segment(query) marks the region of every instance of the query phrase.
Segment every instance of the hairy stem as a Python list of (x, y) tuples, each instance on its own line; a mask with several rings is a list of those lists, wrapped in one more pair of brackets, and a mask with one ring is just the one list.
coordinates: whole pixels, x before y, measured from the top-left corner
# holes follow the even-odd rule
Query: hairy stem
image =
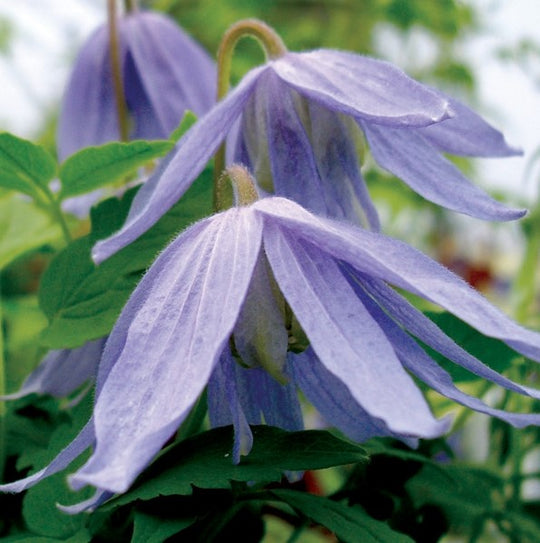
[(125, 100), (125, 95), (122, 74), (122, 70), (120, 58), (120, 44), (118, 35), (116, 5), (116, 0), (108, 0), (108, 19), (109, 41), (109, 50), (113, 83), (114, 92), (119, 132), (121, 141), (127, 141), (129, 132), (127, 108)]
[[(217, 101), (221, 100), (229, 91), (232, 60), (236, 45), (241, 38), (248, 37), (255, 39), (261, 46), (268, 60), (276, 59), (287, 53), (287, 49), (279, 36), (271, 27), (256, 19), (246, 19), (237, 22), (228, 29), (224, 35), (219, 47), (217, 57), (218, 72), (217, 93)], [(225, 168), (225, 144), (222, 144), (215, 155), (214, 188), (214, 208), (217, 212), (221, 206), (219, 190), (220, 178)]]

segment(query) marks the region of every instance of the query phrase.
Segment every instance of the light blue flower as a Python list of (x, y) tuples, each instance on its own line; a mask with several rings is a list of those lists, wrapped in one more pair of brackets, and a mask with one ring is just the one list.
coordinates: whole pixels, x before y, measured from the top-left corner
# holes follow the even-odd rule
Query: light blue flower
[(502, 135), (464, 105), (411, 79), (391, 64), (352, 53), (328, 50), (317, 50), (303, 53), (289, 53), (247, 73), (238, 86), (198, 122), (179, 143), (167, 166), (154, 175), (136, 197), (126, 224), (116, 235), (98, 245), (95, 258), (102, 260), (134, 240), (159, 219), (184, 193), (222, 142), (228, 137), (232, 148), (229, 152), (235, 162), (249, 166), (264, 191), (290, 198), (316, 213), (363, 223), (377, 230), (378, 218), (361, 174), (351, 132), (352, 123), (363, 132), (375, 160), (384, 168), (398, 176), (420, 194), (438, 205), (483, 219), (510, 220), (523, 216), (524, 210), (511, 209), (496, 201), (468, 180), (442, 153), (446, 152), (466, 156), (510, 156), (519, 152), (507, 145)]
[[(520, 427), (540, 423), (540, 414), (511, 414), (491, 407), (457, 389), (449, 375), (420, 346), (416, 339), (473, 373), (510, 390), (539, 399), (540, 392), (508, 380), (462, 349), (392, 287), (410, 292), (444, 308), (488, 336), (498, 338), (523, 355), (540, 362), (540, 335), (517, 325), (452, 272), (402, 242), (343, 222), (314, 216), (294, 202), (280, 197), (268, 197), (248, 206), (236, 207), (202, 220), (183, 232), (161, 253), (132, 294), (107, 341), (98, 369), (93, 417), (81, 433), (47, 468), (21, 481), (0, 486), (2, 491), (19, 491), (64, 467), (89, 446), (95, 446), (91, 458), (70, 479), (73, 489), (92, 484), (97, 496), (70, 511), (98, 504), (112, 494), (124, 492), (178, 428), (208, 385), (210, 419), (214, 425), (235, 425), (234, 457), (249, 453), (253, 437), (248, 424), (263, 420), (293, 430), (303, 425), (295, 390), (300, 389), (326, 420), (352, 439), (363, 440), (378, 434), (408, 439), (437, 437), (448, 429), (449, 420), (436, 420), (410, 373), (452, 400)], [(257, 303), (268, 319), (249, 319)], [(302, 351), (306, 337), (310, 346)]]
[[(118, 18), (118, 32), (125, 99), (132, 125), (129, 139), (152, 139), (167, 138), (178, 125), (185, 111), (190, 110), (201, 116), (215, 103), (216, 72), (214, 63), (208, 54), (173, 21), (162, 14), (138, 10)], [(58, 153), (61, 160), (82, 148), (120, 139), (111, 68), (107, 25), (103, 25), (94, 32), (83, 46), (77, 58), (63, 98), (58, 129)]]

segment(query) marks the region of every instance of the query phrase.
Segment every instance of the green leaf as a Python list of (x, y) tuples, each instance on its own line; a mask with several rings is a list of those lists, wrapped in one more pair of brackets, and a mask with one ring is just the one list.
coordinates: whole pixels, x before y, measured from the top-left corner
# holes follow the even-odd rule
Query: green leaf
[(161, 543), (171, 536), (181, 531), (191, 525), (195, 519), (169, 518), (156, 517), (139, 511), (134, 511), (134, 529), (131, 543)]
[(62, 186), (59, 197), (61, 199), (86, 193), (106, 185), (122, 180), (150, 161), (163, 156), (172, 149), (174, 143), (167, 140), (146, 141), (142, 140), (128, 142), (113, 142), (102, 145), (85, 148), (69, 157), (61, 166), (59, 174)]
[(6, 132), (0, 132), (0, 186), (21, 192), (39, 200), (43, 190), (49, 193), (48, 183), (55, 176), (57, 167), (54, 158), (43, 148), (27, 140), (22, 139)]
[[(417, 509), (425, 504), (437, 505), (443, 509), (452, 526), (468, 529), (476, 519), (495, 510), (503, 495), (504, 481), (500, 475), (488, 469), (464, 464), (448, 464), (443, 466), (444, 470), (426, 464), (418, 475), (407, 482), (406, 486)], [(457, 483), (448, 485), (448, 477), (452, 478)]]
[(38, 536), (34, 534), (26, 533), (19, 534), (10, 536), (2, 537), (2, 543), (52, 543), (56, 542), (69, 543), (87, 543), (92, 541), (92, 536), (86, 529), (82, 529), (70, 537), (66, 539), (51, 537)]
[(351, 507), (327, 498), (293, 490), (277, 489), (271, 491), (278, 499), (288, 504), (303, 515), (331, 530), (344, 543), (393, 543), (413, 543), (412, 539), (401, 533), (394, 531), (385, 523), (374, 519), (359, 507)]
[(44, 245), (58, 241), (61, 236), (61, 231), (57, 224), (52, 221), (49, 215), (30, 202), (24, 201), (17, 194), (13, 194), (9, 197), (0, 199), (0, 269), (2, 269), (19, 257)]
[[(448, 312), (428, 312), (425, 314), (462, 348), (475, 356), (495, 371), (502, 372), (511, 367), (513, 360), (519, 355), (502, 341), (485, 336), (475, 329)], [(440, 354), (429, 348), (425, 348), (429, 353), (444, 369), (450, 373), (454, 381), (466, 382), (478, 379), (476, 375), (453, 363)]]
[(116, 321), (122, 308), (145, 270), (149, 267), (156, 256), (173, 238), (176, 233), (193, 222), (211, 213), (212, 189), (212, 176), (210, 170), (206, 170), (197, 180), (178, 203), (147, 232), (133, 243), (97, 266), (91, 261), (90, 252), (96, 240), (105, 237), (119, 228), (128, 212), (135, 189), (128, 192), (121, 201), (113, 197), (92, 210), (92, 231), (88, 236), (78, 239), (55, 257), (42, 277), (39, 295), (40, 305), (49, 319), (49, 325), (39, 336), (43, 345), (51, 349), (77, 347), (87, 341), (107, 335)]
[(254, 445), (249, 455), (243, 457), (239, 465), (232, 463), (231, 452), (233, 441), (233, 432), (231, 427), (221, 427), (200, 434), (172, 446), (163, 453), (148, 469), (128, 493), (117, 498), (104, 507), (115, 507), (129, 503), (136, 499), (149, 500), (161, 495), (191, 495), (192, 486), (205, 489), (230, 488), (230, 481), (248, 482), (253, 481), (280, 481), (285, 471), (298, 471), (320, 469), (341, 465), (366, 461), (367, 457), (364, 450), (356, 444), (337, 438), (327, 431), (313, 430), (298, 432), (289, 432), (269, 426), (252, 426)]
[(176, 142), (194, 125), (197, 120), (196, 115), (191, 111), (187, 110), (184, 114), (182, 119), (179, 125), (171, 134), (169, 138), (171, 141)]

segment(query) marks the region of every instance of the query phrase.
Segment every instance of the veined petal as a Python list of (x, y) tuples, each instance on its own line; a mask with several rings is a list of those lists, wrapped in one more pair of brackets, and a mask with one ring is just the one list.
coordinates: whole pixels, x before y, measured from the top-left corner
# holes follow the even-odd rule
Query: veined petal
[(449, 101), (451, 110), (455, 114), (452, 118), (420, 129), (423, 136), (436, 148), (441, 151), (463, 156), (492, 157), (505, 157), (523, 154), (521, 150), (512, 147), (508, 145), (503, 135), (465, 105), (455, 99), (445, 96)]
[(510, 208), (492, 198), (484, 191), (472, 183), (449, 161), (440, 155), (427, 139), (422, 137), (420, 130), (407, 130), (389, 127), (381, 127), (368, 123), (361, 123), (369, 144), (370, 149), (377, 163), (401, 179), (417, 192), (425, 198), (439, 205), (480, 219), (504, 221), (518, 219), (525, 214), (527, 210)]
[(509, 390), (535, 398), (540, 400), (540, 390), (533, 389), (516, 383), (487, 366), (458, 345), (449, 337), (432, 321), (395, 291), (383, 282), (363, 275), (360, 280), (364, 289), (391, 315), (394, 320), (410, 333), (435, 350), (450, 360), (474, 374)]
[(84, 383), (96, 375), (99, 362), (105, 339), (101, 338), (87, 343), (80, 347), (75, 349), (54, 350), (49, 352), (37, 367), (24, 381), (19, 391), (8, 395), (0, 396), (0, 400), (8, 400), (20, 398), (32, 393), (47, 394), (57, 397), (63, 397), (73, 392)]
[(232, 424), (234, 429), (233, 462), (238, 465), (242, 455), (247, 455), (251, 450), (253, 443), (253, 436), (242, 407), (237, 388), (237, 370), (238, 364), (233, 360), (230, 350), (227, 346), (221, 355), (220, 359), (213, 372), (208, 384), (208, 411), (211, 427), (217, 427)]
[(453, 384), (451, 376), (444, 370), (408, 335), (371, 299), (366, 295), (361, 293), (356, 289), (370, 312), (390, 339), (403, 365), (433, 389), (445, 396), (465, 406), (485, 414), (499, 418), (519, 428), (534, 424), (540, 424), (540, 414), (520, 413), (512, 413), (490, 407), (480, 400), (462, 392)]
[(55, 459), (50, 462), (48, 466), (33, 474), (17, 481), (0, 485), (0, 492), (7, 492), (18, 493), (36, 484), (45, 478), (61, 471), (93, 444), (95, 438), (93, 417), (83, 428), (76, 438), (57, 455)]
[(349, 52), (320, 49), (311, 52), (289, 53), (270, 64), (280, 78), (304, 96), (308, 97), (335, 111), (339, 111), (356, 118), (393, 126), (425, 126), (449, 117), (448, 101), (439, 94), (412, 79), (392, 64)]
[(122, 228), (110, 237), (97, 243), (93, 251), (93, 258), (98, 264), (137, 238), (148, 229), (180, 199), (224, 139), (235, 120), (240, 114), (245, 103), (264, 68), (262, 67), (249, 72), (232, 92), (203, 117), (184, 135), (170, 155), (165, 167), (159, 170), (144, 184), (136, 195), (126, 222)]
[[(353, 136), (337, 114), (313, 102), (309, 102), (309, 116), (311, 128), (311, 139), (314, 154), (321, 177), (326, 204), (325, 215), (338, 219), (344, 218), (357, 224), (359, 217), (362, 224), (374, 230), (380, 230), (380, 224), (377, 211), (368, 192), (366, 184), (362, 176), (357, 152), (353, 144)], [(310, 205), (303, 205), (311, 210)]]
[(261, 220), (250, 208), (234, 208), (196, 224), (178, 237), (161, 254), (136, 288), (111, 334), (103, 355), (102, 364), (109, 369), (94, 407), (96, 446), (93, 456), (71, 479), (72, 487), (78, 488), (87, 484), (113, 492), (123, 492), (159, 450), (185, 417), (208, 382), (213, 369), (229, 338), (243, 302), (261, 245)]
[(356, 401), (371, 415), (384, 421), (392, 432), (408, 435), (431, 437), (443, 433), (446, 425), (434, 419), (421, 393), (402, 367), (386, 337), (358, 299), (334, 260), (326, 255), (316, 246), (296, 241), (291, 235), (271, 221), (265, 221), (264, 246), (274, 274), (281, 289), (322, 363), (328, 370), (345, 384)]
[(463, 280), (438, 263), (403, 242), (341, 222), (313, 216), (293, 202), (279, 198), (268, 198), (257, 202), (252, 207), (262, 212), (269, 217), (276, 217), (281, 224), (292, 230), (297, 238), (304, 238), (319, 246), (320, 250), (349, 265), (368, 276), (377, 278), (415, 294), (444, 308), (488, 336), (500, 339), (522, 354), (534, 360), (540, 361), (540, 335), (521, 326), (505, 315)]
[(73, 505), (66, 506), (59, 504), (57, 504), (58, 509), (65, 513), (74, 515), (86, 511), (92, 511), (113, 496), (114, 494), (110, 492), (100, 490), (96, 490), (96, 492), (88, 499)]
[[(216, 68), (209, 55), (176, 24), (168, 18), (158, 13), (146, 11), (128, 15), (120, 20), (120, 30), (129, 52), (124, 69), (128, 107), (132, 101), (138, 103), (142, 100), (148, 102), (148, 108), (130, 107), (131, 113), (135, 115), (135, 131), (133, 138), (149, 139), (151, 132), (139, 129), (138, 125), (145, 122), (145, 115), (153, 122), (157, 123), (155, 138), (167, 137), (179, 123), (183, 112), (190, 108), (198, 117), (207, 112), (215, 101), (216, 89)], [(136, 85), (127, 84), (130, 79), (136, 79)], [(140, 94), (134, 96), (133, 90)]]
[[(64, 94), (59, 118), (57, 144), (59, 157), (61, 161), (74, 152), (84, 147), (119, 139), (116, 110), (110, 65), (109, 51), (109, 41), (106, 27), (101, 27), (92, 34), (79, 53), (72, 73)], [(81, 111), (84, 111), (84, 127), (80, 127)]]
[[(311, 347), (299, 354), (290, 353), (288, 366), (292, 379), (302, 391), (310, 402), (327, 422), (341, 431), (349, 438), (358, 442), (363, 442), (373, 437), (394, 437), (403, 440), (403, 436), (393, 434), (388, 428), (384, 421), (371, 416), (352, 395), (347, 386), (327, 369), (320, 361)], [(411, 440), (406, 441), (412, 445)]]

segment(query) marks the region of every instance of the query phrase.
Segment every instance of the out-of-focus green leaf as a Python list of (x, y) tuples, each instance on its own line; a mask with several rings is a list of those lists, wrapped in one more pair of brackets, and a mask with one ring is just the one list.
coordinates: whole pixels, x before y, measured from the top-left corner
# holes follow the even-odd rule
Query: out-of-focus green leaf
[(139, 511), (134, 511), (134, 528), (131, 543), (161, 543), (171, 536), (183, 530), (193, 523), (195, 519), (188, 519), (178, 518), (174, 519), (158, 517), (155, 517)]
[(0, 132), (0, 186), (21, 192), (41, 201), (43, 191), (49, 192), (48, 185), (55, 175), (57, 167), (54, 158), (42, 147), (24, 139), (19, 138), (7, 132)]
[(31, 203), (23, 200), (16, 194), (0, 199), (0, 270), (22, 255), (41, 246), (58, 241), (61, 236), (60, 228), (51, 219), (49, 215)]
[(197, 120), (196, 116), (193, 112), (188, 110), (184, 114), (182, 119), (179, 125), (171, 134), (169, 138), (171, 141), (176, 142), (194, 125)]
[(374, 519), (359, 507), (351, 507), (324, 497), (287, 489), (277, 489), (271, 491), (278, 499), (285, 502), (305, 516), (330, 530), (344, 543), (412, 543), (412, 539), (401, 533), (394, 531), (385, 523)]
[(156, 158), (162, 157), (175, 146), (173, 142), (166, 140), (148, 141), (139, 140), (130, 142), (113, 142), (83, 149), (72, 155), (62, 164), (59, 174), (61, 182), (61, 190), (58, 198), (63, 199), (92, 191), (103, 186), (117, 182), (127, 177)]

